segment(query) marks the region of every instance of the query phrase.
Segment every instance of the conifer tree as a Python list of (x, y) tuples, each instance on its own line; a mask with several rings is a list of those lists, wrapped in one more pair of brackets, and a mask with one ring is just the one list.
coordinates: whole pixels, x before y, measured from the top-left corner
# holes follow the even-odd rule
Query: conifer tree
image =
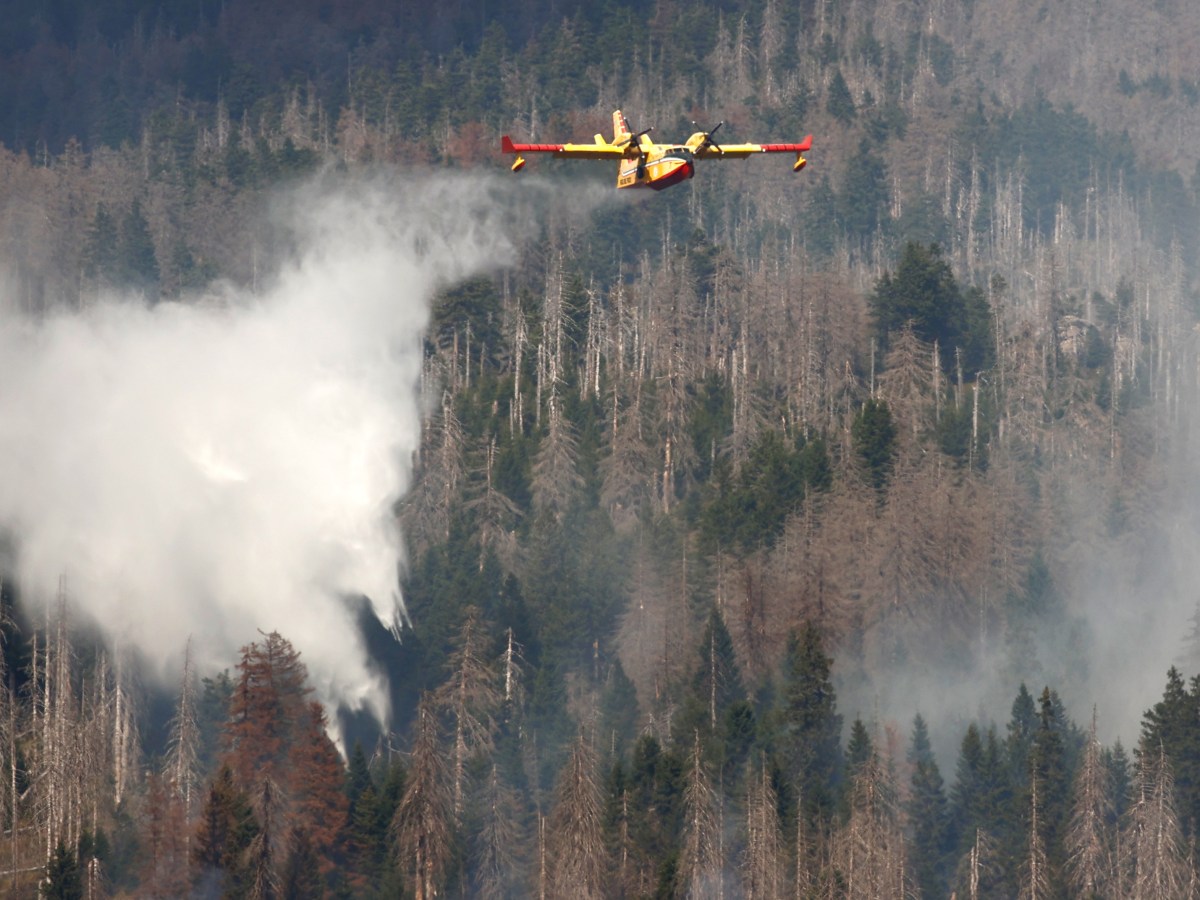
[(324, 710), (319, 703), (312, 702), (298, 724), (288, 755), (288, 778), (286, 785), (291, 798), (289, 819), (291, 831), (304, 833), (309, 849), (318, 859), (320, 874), (326, 878), (332, 874), (339, 855), (343, 832), (347, 822), (349, 802), (344, 790), (345, 772), (339, 753), (327, 733), (327, 722)]
[(517, 895), (523, 882), (521, 849), (524, 845), (520, 819), (520, 802), (515, 792), (502, 781), (498, 767), (494, 763), (479, 798), (480, 820), (472, 852), (476, 895), (483, 900), (503, 900)]
[(1045, 860), (1043, 869), (1045, 881), (1051, 891), (1061, 890), (1064, 834), (1069, 814), (1069, 797), (1070, 779), (1063, 736), (1065, 724), (1061, 719), (1056, 696), (1046, 687), (1039, 698), (1039, 722), (1030, 754), (1030, 784), (1036, 786), (1038, 796), (1039, 834)]
[(99, 287), (111, 287), (119, 277), (119, 237), (116, 225), (105, 204), (101, 202), (97, 206), (95, 214), (87, 235), (84, 253), (84, 267), (86, 276)]
[(1067, 859), (1068, 884), (1075, 895), (1086, 898), (1109, 895), (1113, 887), (1112, 880), (1114, 851), (1111, 830), (1115, 809), (1112, 799), (1110, 770), (1106, 766), (1096, 732), (1096, 714), (1094, 710), (1090, 729), (1081, 764), (1075, 778), (1073, 799), (1065, 844)]
[(548, 404), (546, 433), (541, 442), (533, 463), (531, 489), (534, 513), (553, 528), (560, 525), (584, 485), (577, 468), (578, 442), (572, 422), (564, 415), (562, 398), (552, 391)]
[(432, 900), (439, 893), (452, 853), (453, 829), (453, 802), (446, 763), (442, 756), (435, 717), (428, 700), (423, 700), (418, 708), (411, 762), (407, 776), (405, 790), (392, 823), (393, 838), (397, 856), (412, 885), (416, 900)]
[(1175, 804), (1174, 789), (1170, 763), (1161, 746), (1156, 749), (1144, 739), (1139, 746), (1138, 761), (1133, 800), (1127, 814), (1123, 842), (1128, 846), (1131, 866), (1127, 882), (1129, 895), (1137, 900), (1164, 900), (1184, 896), (1191, 876), (1191, 868)]
[(948, 807), (943, 780), (933, 753), (925, 720), (918, 713), (914, 719), (912, 738), (908, 754), (908, 761), (912, 769), (907, 811), (912, 837), (912, 862), (915, 878), (923, 897), (937, 897), (945, 894), (946, 882), (945, 863), (950, 850)]
[(467, 782), (467, 765), (470, 760), (493, 749), (496, 724), (494, 717), (502, 702), (496, 674), (486, 653), (487, 643), (486, 627), (481, 623), (478, 609), (472, 606), (465, 611), (465, 619), (447, 663), (450, 673), (450, 679), (434, 693), (434, 702), (449, 715), (452, 722), (452, 743), (450, 751), (453, 802), (456, 820), (461, 818), (469, 786)]
[(858, 775), (859, 771), (871, 762), (875, 752), (870, 734), (860, 717), (856, 717), (852, 724), (845, 754), (845, 767), (848, 781), (852, 781)]
[(868, 482), (877, 490), (882, 491), (886, 486), (893, 470), (896, 448), (897, 429), (886, 401), (869, 399), (864, 404), (851, 429), (855, 450), (864, 468)]
[(784, 663), (780, 715), (783, 728), (781, 750), (789, 776), (798, 786), (812, 813), (829, 811), (841, 769), (841, 738), (842, 718), (836, 707), (836, 696), (831, 679), (832, 659), (825, 653), (820, 632), (810, 620), (789, 637)]
[(247, 889), (248, 883), (243, 858), (259, 830), (247, 794), (236, 785), (233, 770), (227, 765), (223, 765), (212, 782), (202, 811), (192, 853), (195, 872), (194, 886), (201, 891)]
[(184, 819), (191, 822), (196, 793), (201, 780), (200, 757), (200, 734), (197, 716), (196, 677), (192, 665), (190, 638), (186, 647), (180, 694), (175, 713), (169, 725), (167, 771), (172, 791), (181, 799)]
[(279, 882), (276, 870), (279, 838), (276, 830), (279, 822), (279, 798), (277, 790), (269, 778), (264, 777), (259, 784), (255, 803), (259, 828), (248, 849), (248, 857), (250, 888), (248, 894), (249, 900), (275, 900), (279, 895)]
[(889, 223), (889, 194), (887, 165), (883, 157), (876, 152), (869, 137), (863, 137), (856, 151), (848, 158), (842, 188), (838, 196), (839, 217), (848, 236), (864, 244)]
[(1040, 779), (1034, 778), (1031, 783), (1029, 802), (1030, 806), (1026, 852), (1022, 859), (1019, 886), (1018, 900), (1048, 900), (1051, 896), (1052, 884), (1042, 823), (1039, 796)]
[(675, 726), (679, 735), (698, 734), (708, 759), (715, 759), (724, 764), (727, 756), (727, 717), (734, 704), (746, 698), (732, 640), (720, 611), (714, 606), (711, 611), (698, 647), (698, 659), (689, 691), (683, 703)]
[(958, 854), (960, 858), (967, 856), (977, 837), (977, 831), (981, 829), (988, 835), (988, 843), (998, 855), (1001, 851), (1001, 844), (1009, 841), (1010, 835), (1019, 831), (1011, 809), (1012, 788), (1007, 760), (994, 728), (989, 728), (985, 737), (975, 723), (970, 723), (963, 739), (957, 764), (955, 782), (952, 792), (952, 827), (958, 838)]
[(1007, 725), (1007, 734), (1005, 747), (1011, 778), (1014, 786), (1023, 787), (1028, 784), (1030, 756), (1038, 730), (1038, 718), (1034, 700), (1023, 682), (1012, 705), (1010, 719)]
[(239, 678), (230, 701), (229, 717), (225, 727), (226, 758), (242, 786), (258, 786), (266, 776), (277, 784), (289, 783), (285, 766), (292, 739), (308, 713), (308, 695), (311, 689), (306, 685), (307, 671), (294, 647), (277, 632), (271, 632), (261, 641), (244, 646), (238, 668)]
[(559, 776), (555, 797), (555, 803), (550, 816), (548, 842), (549, 867), (548, 880), (550, 896), (597, 900), (604, 896), (603, 878), (607, 864), (601, 821), (601, 805), (598, 785), (596, 779), (594, 754), (582, 733), (574, 742), (568, 760)]
[(39, 896), (56, 900), (83, 900), (84, 894), (82, 873), (75, 855), (60, 841), (47, 867), (46, 879)]
[(308, 830), (301, 825), (291, 830), (290, 851), (280, 877), (279, 896), (288, 900), (321, 900), (325, 895), (325, 884), (320, 871), (321, 862), (312, 843)]
[(150, 229), (139, 200), (135, 197), (129, 211), (122, 222), (120, 232), (120, 262), (119, 274), (123, 282), (141, 291), (151, 300), (156, 300), (160, 273)]
[(997, 892), (995, 886), (997, 870), (999, 866), (999, 854), (994, 842), (984, 829), (976, 828), (973, 832), (971, 841), (966, 852), (960, 862), (955, 879), (958, 890), (953, 896), (960, 896), (967, 900), (980, 900), (984, 897), (1003, 896), (1003, 892)]
[(1200, 701), (1200, 676), (1194, 677), (1189, 688), (1178, 669), (1172, 666), (1167, 673), (1167, 682), (1162, 699), (1143, 715), (1142, 742), (1152, 748), (1160, 748), (1170, 765), (1174, 801), (1183, 821), (1200, 821), (1200, 758), (1195, 751), (1200, 745), (1200, 717), (1195, 713)]
[(907, 851), (899, 820), (895, 788), (890, 771), (876, 752), (870, 751), (866, 759), (850, 777), (851, 786), (847, 800), (848, 812), (845, 824), (835, 837), (834, 864), (849, 897), (903, 897), (909, 892)]
[(684, 814), (683, 839), (678, 870), (680, 888), (687, 900), (705, 900), (722, 897), (723, 862), (720, 851), (721, 843), (720, 837), (721, 819), (718, 798), (710, 783), (706, 773), (700, 737), (697, 731), (694, 735), (693, 748), (688, 763), (688, 772), (684, 795)]
[(748, 791), (746, 801), (746, 834), (742, 865), (743, 894), (748, 900), (780, 900), (783, 887), (783, 861), (784, 853), (777, 805), (778, 799), (765, 758), (760, 761), (759, 769), (748, 781)]
[(962, 365), (971, 373), (989, 368), (992, 361), (991, 318), (985, 298), (975, 292), (963, 293), (938, 245), (923, 246), (910, 241), (905, 246), (895, 272), (885, 274), (878, 282), (870, 300), (878, 335), (886, 347), (889, 333), (896, 333), (910, 321), (921, 340), (937, 344), (944, 355), (943, 365), (954, 359), (956, 349), (962, 350)]

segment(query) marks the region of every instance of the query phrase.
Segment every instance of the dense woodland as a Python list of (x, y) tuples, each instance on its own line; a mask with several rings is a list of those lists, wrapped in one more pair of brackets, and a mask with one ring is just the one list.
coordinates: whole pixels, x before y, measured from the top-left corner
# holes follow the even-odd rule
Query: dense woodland
[[(1188, 475), (1196, 470), (1200, 90), (1189, 55), (1200, 26), (1182, 3), (899, 2), (736, 0), (394, 4), (53, 0), (8, 10), (0, 39), (0, 254), (7, 296), (28, 315), (85, 308), (109, 288), (139, 293), (146, 304), (188, 302), (217, 278), (252, 287), (272, 239), (257, 226), (272, 191), (318, 172), (506, 172), (497, 137), (588, 140), (619, 108), (665, 137), (724, 120), (732, 140), (817, 139), (802, 176), (764, 160), (702, 166), (692, 183), (655, 195), (533, 224), (513, 268), (446, 289), (434, 308), (421, 385), (429, 410), (414, 488), (396, 504), (410, 559), (402, 587), (411, 623), (398, 645), (377, 628), (371, 642), (391, 680), (395, 713), (385, 733), (358, 726), (341, 754), (283, 622), (263, 622), (229, 672), (186, 671), (168, 697), (140, 679), (133, 659), (73, 626), (70, 592), (35, 610), (5, 588), (7, 686), (0, 698), (0, 886), (15, 896), (137, 897), (1185, 898), (1200, 895), (1200, 619), (1187, 565), (1198, 533)], [(611, 172), (539, 159), (522, 175), (607, 188)], [(1135, 680), (1139, 716), (1108, 709), (1111, 669)]]

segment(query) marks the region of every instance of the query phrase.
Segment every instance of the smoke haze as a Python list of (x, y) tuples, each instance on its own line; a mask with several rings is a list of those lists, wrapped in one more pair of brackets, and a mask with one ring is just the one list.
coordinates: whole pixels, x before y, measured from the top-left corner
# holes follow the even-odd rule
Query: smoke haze
[(346, 595), (366, 595), (385, 624), (402, 615), (397, 573), (402, 551), (391, 508), (407, 487), (420, 429), (421, 340), (434, 291), (458, 279), (503, 265), (515, 258), (502, 218), (512, 205), (491, 179), (461, 178), (311, 184), (277, 201), (265, 227), (284, 248), (255, 293), (227, 286), (193, 302), (156, 305), (109, 296), (82, 312), (50, 314), (37, 320), (9, 311), (0, 320), (0, 474), (0, 522), (15, 542), (17, 574), (26, 602), (50, 602), (64, 579), (73, 615), (93, 620), (110, 640), (138, 649), (164, 678), (176, 673), (190, 636), (197, 665), (209, 671), (236, 663), (239, 648), (275, 629), (300, 650), (320, 700), (387, 718), (386, 687), (367, 659)]

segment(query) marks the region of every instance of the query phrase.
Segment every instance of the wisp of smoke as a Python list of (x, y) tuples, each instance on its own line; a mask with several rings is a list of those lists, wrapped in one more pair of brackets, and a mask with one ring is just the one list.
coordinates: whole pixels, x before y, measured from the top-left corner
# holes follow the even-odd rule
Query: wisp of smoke
[(407, 486), (420, 431), (421, 338), (435, 290), (461, 278), (511, 262), (515, 251), (507, 236), (514, 203), (490, 178), (460, 176), (409, 181), (320, 179), (277, 202), (272, 225), (286, 236), (289, 250), (256, 293), (227, 286), (193, 302), (152, 306), (110, 296), (81, 312), (51, 314), (36, 320), (9, 312), (0, 318), (0, 356), (6, 363), (0, 390), (0, 525), (12, 536), (23, 597), (47, 602), (65, 582), (72, 612), (91, 620), (114, 642), (137, 651), (164, 677), (176, 671), (190, 637), (196, 664), (211, 671), (237, 663), (239, 648), (274, 629), (300, 650), (319, 698), (328, 705), (364, 709), (387, 721), (386, 685), (367, 659), (347, 595), (366, 595), (384, 623), (402, 613), (397, 572), (402, 550), (391, 509)]

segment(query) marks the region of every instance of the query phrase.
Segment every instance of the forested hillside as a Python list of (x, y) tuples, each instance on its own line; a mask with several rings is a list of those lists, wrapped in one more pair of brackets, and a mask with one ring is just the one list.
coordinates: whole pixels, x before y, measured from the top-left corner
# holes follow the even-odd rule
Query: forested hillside
[[(17, 336), (0, 397), (6, 684), (0, 703), (0, 882), (11, 896), (75, 897), (668, 897), (831, 898), (1194, 897), (1199, 877), (1200, 605), (1195, 589), (1200, 203), (1200, 89), (1190, 65), (1199, 25), (1184, 4), (806, 0), (484, 4), (55, 2), (8, 9), (0, 44), (0, 295)], [(37, 455), (73, 462), (128, 446), (127, 424), (196, 440), (195, 391), (137, 413), (150, 393), (108, 398), (98, 426), (23, 435), (7, 398), (42, 395), (51, 333), (103, 380), (124, 364), (119, 329), (226, 321), (306, 285), (338, 295), (337, 315), (356, 317), (365, 256), (339, 268), (329, 235), (386, 213), (421, 222), (393, 250), (437, 273), (388, 282), (397, 313), (423, 326), (411, 379), (386, 395), (423, 412), (418, 452), (394, 472), (379, 502), (402, 538), (402, 627), (376, 616), (387, 597), (344, 598), (361, 637), (350, 649), (391, 691), (386, 711), (337, 680), (338, 629), (302, 636), (297, 597), (276, 599), (245, 633), (228, 634), (219, 596), (192, 614), (173, 596), (155, 598), (196, 635), (168, 666), (150, 628), (116, 628), (123, 596), (91, 596), (106, 574), (159, 565), (140, 546), (164, 520), (195, 541), (235, 529), (219, 488), (129, 503), (128, 531), (76, 543), (58, 578), (31, 584), (26, 510), (13, 500)], [(614, 192), (608, 164), (540, 159), (510, 175), (498, 139), (590, 141), (618, 109), (662, 140), (722, 121), (729, 141), (815, 140), (802, 174), (772, 158), (701, 163), (693, 181), (647, 197)], [(290, 339), (267, 315), (251, 319), (263, 369), (222, 384), (221, 410), (260, 402)], [(134, 496), (131, 484), (65, 481), (37, 496), (60, 532), (90, 534), (75, 495)], [(225, 415), (231, 435), (205, 435), (196, 462), (214, 486), (253, 481), (216, 451), (243, 442), (247, 419)], [(352, 196), (303, 241), (280, 223), (279, 208), (312, 205), (312, 184)], [(285, 545), (297, 507), (264, 503), (272, 526), (229, 554), (260, 558)], [(271, 459), (284, 471), (302, 451), (285, 410), (251, 407), (253, 418), (278, 423)], [(223, 363), (170, 348), (141, 380), (172, 385), (175, 370)], [(368, 407), (350, 404), (330, 421), (369, 442)], [(137, 482), (169, 484), (152, 447)], [(219, 638), (243, 649), (216, 667), (207, 646)], [(321, 582), (311, 589), (339, 596), (368, 588)], [(202, 567), (181, 543), (170, 567)], [(346, 472), (345, 492), (376, 483)], [(465, 252), (486, 231), (498, 247)]]

